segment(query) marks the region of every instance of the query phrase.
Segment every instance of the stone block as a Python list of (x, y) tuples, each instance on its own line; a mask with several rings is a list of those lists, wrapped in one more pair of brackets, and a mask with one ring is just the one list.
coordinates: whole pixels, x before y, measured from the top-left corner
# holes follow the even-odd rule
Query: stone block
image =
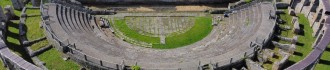
[(31, 0), (32, 6), (35, 7), (39, 7), (40, 5), (41, 0)]
[(281, 2), (277, 2), (276, 5), (277, 8), (280, 9), (284, 9), (288, 8), (289, 4), (287, 3)]
[(8, 13), (12, 16), (15, 16), (14, 9), (9, 5), (8, 4), (5, 8), (5, 9), (7, 12)]
[(266, 70), (260, 66), (262, 65), (259, 65), (259, 64), (255, 62), (250, 59), (245, 59), (248, 70)]
[(24, 4), (22, 0), (11, 0), (15, 10), (22, 10), (24, 8)]
[(3, 10), (1, 6), (0, 7), (0, 23), (1, 21), (5, 22), (6, 18)]
[(292, 23), (294, 24), (294, 29), (293, 30), (295, 31), (292, 31), (296, 34), (299, 34), (300, 32), (300, 28), (299, 23), (297, 17), (295, 17), (292, 19)]
[(288, 13), (292, 16), (296, 16), (295, 11), (294, 13), (294, 9), (289, 9)]

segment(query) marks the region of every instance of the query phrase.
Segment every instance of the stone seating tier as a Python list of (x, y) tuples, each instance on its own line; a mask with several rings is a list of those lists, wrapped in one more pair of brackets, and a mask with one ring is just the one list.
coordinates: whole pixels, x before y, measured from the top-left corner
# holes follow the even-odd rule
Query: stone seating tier
[[(50, 24), (43, 26), (47, 28), (48, 36), (53, 36), (49, 39), (54, 38), (53, 42), (58, 43), (64, 43), (71, 44), (69, 54), (73, 57), (79, 56), (79, 58), (73, 58), (101, 67), (109, 67), (117, 69), (121, 69), (117, 66), (132, 66), (138, 64), (143, 69), (197, 69), (199, 66), (209, 64), (215, 64), (220, 65), (218, 67), (225, 66), (237, 62), (242, 61), (242, 58), (253, 55), (256, 47), (250, 47), (251, 42), (259, 42), (268, 41), (273, 30), (272, 29), (275, 25), (273, 21), (269, 19), (265, 19), (265, 17), (268, 17), (269, 12), (264, 10), (273, 10), (272, 4), (268, 3), (264, 3), (256, 4), (256, 6), (251, 6), (246, 9), (238, 11), (236, 14), (232, 14), (232, 16), (225, 20), (226, 24), (222, 24), (219, 26), (215, 26), (209, 36), (199, 42), (180, 48), (168, 50), (164, 51), (164, 50), (149, 49), (140, 47), (137, 47), (114, 37), (111, 38), (106, 36), (99, 26), (98, 23), (99, 18), (89, 14), (84, 13), (84, 11), (73, 10), (73, 11), (77, 11), (81, 15), (76, 15), (72, 16), (71, 14), (75, 14), (70, 8), (52, 3), (44, 5), (48, 6), (47, 11), (50, 17), (49, 20), (55, 22), (48, 22), (44, 24)], [(80, 18), (78, 20), (70, 19), (75, 17), (75, 16)], [(107, 41), (111, 39), (116, 43), (110, 43)], [(83, 27), (89, 29), (88, 31), (83, 31)], [(61, 46), (54, 46), (57, 47), (68, 47), (63, 45)], [(109, 64), (109, 66), (105, 66), (104, 64)], [(224, 56), (231, 56), (229, 57), (222, 57)], [(74, 52), (80, 52), (78, 53), (72, 53)], [(255, 18), (250, 16), (255, 16)], [(249, 22), (248, 24), (245, 22)]]

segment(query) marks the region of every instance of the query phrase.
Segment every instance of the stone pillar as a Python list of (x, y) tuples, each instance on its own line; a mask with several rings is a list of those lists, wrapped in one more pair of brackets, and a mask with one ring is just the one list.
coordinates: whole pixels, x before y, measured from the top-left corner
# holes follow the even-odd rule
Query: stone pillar
[(11, 0), (15, 10), (22, 10), (24, 7), (25, 6), (23, 2), (21, 1), (23, 0)]
[(14, 16), (15, 15), (14, 10), (10, 5), (7, 5), (5, 8), (5, 9), (10, 15)]
[(6, 19), (5, 15), (1, 6), (0, 7), (0, 23), (2, 21), (6, 21)]
[(40, 1), (42, 0), (31, 0), (32, 6), (35, 7), (39, 7), (40, 5)]
[(5, 20), (12, 20), (19, 19), (19, 17), (15, 15), (13, 8), (9, 5), (7, 5), (4, 10), (7, 12), (5, 14), (7, 19)]
[(319, 43), (323, 36), (323, 33), (320, 33), (319, 36), (318, 35), (315, 41), (311, 47), (314, 48), (316, 45), (317, 47), (318, 42)]

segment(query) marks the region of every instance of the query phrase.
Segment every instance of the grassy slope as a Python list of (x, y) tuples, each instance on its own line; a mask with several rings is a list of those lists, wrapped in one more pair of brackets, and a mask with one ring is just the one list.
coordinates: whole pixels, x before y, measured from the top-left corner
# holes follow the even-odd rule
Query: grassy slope
[[(290, 28), (293, 28), (293, 24), (291, 23), (292, 21), (292, 15), (291, 17), (288, 13), (287, 15), (288, 10), (285, 10), (286, 14), (281, 14), (280, 17), (282, 19), (286, 22), (284, 25), (280, 25), (280, 27), (288, 26), (292, 27)], [(281, 36), (292, 38), (294, 36), (293, 31), (292, 29), (291, 30), (283, 31), (281, 31)]]
[(119, 19), (115, 21), (115, 27), (117, 28), (128, 37), (129, 37), (135, 40), (149, 43), (160, 43), (160, 38), (158, 37), (151, 37), (142, 35), (135, 31), (129, 28), (126, 23), (124, 19)]
[(309, 54), (309, 53), (312, 49), (312, 47), (311, 47), (315, 39), (312, 35), (312, 31), (313, 32), (310, 26), (309, 27), (309, 22), (307, 18), (302, 14), (298, 14), (300, 26), (303, 30), (304, 29), (302, 33), (302, 34), (299, 35), (298, 39), (298, 43), (296, 49), (296, 50), (293, 56), (290, 56), (289, 60), (295, 62), (297, 62), (301, 60)]
[(4, 66), (2, 62), (2, 60), (0, 60), (0, 70), (6, 70), (5, 66), (4, 68), (3, 66)]
[(168, 49), (175, 48), (191, 44), (196, 42), (202, 39), (208, 35), (212, 30), (212, 18), (210, 17), (197, 17), (195, 21), (195, 24), (191, 29), (184, 33), (170, 37), (167, 37), (166, 39), (166, 43), (165, 45), (159, 44), (154, 45), (153, 48), (164, 49)]
[(139, 33), (129, 28), (125, 22), (125, 20), (123, 19), (116, 20), (114, 27), (117, 28), (127, 36), (131, 38), (136, 40), (145, 42), (154, 44), (152, 48), (163, 49), (168, 49), (175, 48), (191, 44), (196, 42), (202, 39), (210, 33), (212, 29), (211, 22), (212, 22), (212, 18), (210, 17), (196, 17), (195, 25), (189, 30), (187, 32), (177, 35), (169, 37), (166, 38), (166, 44), (158, 44), (160, 43), (160, 39), (157, 37), (151, 37), (139, 34)]
[[(262, 66), (266, 69), (271, 70), (272, 68), (272, 66), (275, 61), (279, 61), (282, 57), (280, 53), (278, 52), (279, 50), (279, 48), (274, 46), (275, 45), (270, 45), (273, 47), (274, 47), (272, 51), (274, 52), (276, 56), (279, 56), (275, 58), (270, 58), (268, 59), (272, 62), (266, 63), (265, 62)], [(291, 17), (288, 13), (287, 14), (288, 10), (285, 10), (285, 14), (280, 14), (280, 18), (284, 20), (286, 23), (282, 24), (279, 24), (280, 27), (288, 26), (293, 27), (293, 24), (291, 24), (292, 19), (292, 15)], [(288, 30), (284, 31), (285, 30), (281, 31), (280, 36), (292, 38), (293, 36), (294, 35), (292, 30)], [(282, 43), (290, 43), (285, 41), (280, 40), (272, 40), (275, 41)]]
[(321, 57), (321, 59), (320, 59), (318, 64), (316, 65), (315, 70), (330, 70), (327, 68), (330, 68), (330, 45), (328, 45), (328, 46)]
[(73, 61), (72, 60), (64, 61), (61, 56), (62, 54), (59, 52), (54, 48), (53, 48), (49, 50), (40, 55), (38, 55), (39, 59), (46, 63), (46, 65), (45, 65), (48, 69), (53, 70), (79, 70), (80, 66)]
[[(30, 15), (37, 15), (35, 16), (29, 16), (26, 20), (26, 26), (28, 27), (27, 30), (28, 28), (27, 36), (28, 40), (32, 40), (37, 39), (44, 36), (43, 31), (43, 29), (39, 28), (40, 20), (41, 22), (40, 16), (39, 9), (27, 9), (26, 13)], [(32, 45), (31, 48), (33, 50), (37, 50), (47, 45), (48, 45), (48, 41), (47, 40), (43, 40), (45, 41), (42, 41)]]
[[(283, 67), (287, 67), (305, 58), (309, 53), (312, 49), (311, 47), (313, 43), (315, 40), (313, 36), (312, 35), (312, 30), (310, 26), (309, 25), (308, 19), (302, 14), (298, 14), (298, 20), (300, 24), (300, 26), (303, 30), (301, 34), (298, 35), (298, 43), (296, 49), (296, 50), (293, 55), (290, 56), (288, 64)], [(288, 14), (282, 14), (280, 15), (281, 19), (282, 19), (288, 23), (282, 24), (280, 24), (280, 28), (281, 27), (285, 26), (283, 25), (290, 26), (292, 29), (293, 25), (292, 23), (291, 25), (292, 18), (293, 17)], [(292, 38), (294, 35), (292, 30), (289, 30), (285, 31), (281, 31), (281, 36)], [(272, 65), (269, 65), (267, 64), (263, 66), (269, 69), (270, 69)], [(288, 42), (287, 42), (279, 40), (280, 43), (290, 43)], [(278, 48), (275, 47), (275, 53), (277, 52)], [(273, 62), (280, 59), (270, 59), (274, 61)], [(285, 10), (286, 12), (288, 11), (286, 10)]]

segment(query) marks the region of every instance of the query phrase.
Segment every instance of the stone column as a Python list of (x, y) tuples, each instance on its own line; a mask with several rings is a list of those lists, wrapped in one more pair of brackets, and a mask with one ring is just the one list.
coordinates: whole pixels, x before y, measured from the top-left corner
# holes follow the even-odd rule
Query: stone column
[(31, 0), (32, 6), (35, 7), (39, 7), (40, 5), (40, 0)]
[(11, 0), (15, 10), (22, 10), (25, 5), (24, 4), (22, 1), (23, 0)]
[(14, 16), (15, 15), (14, 10), (10, 5), (7, 5), (5, 8), (5, 9), (10, 15)]
[(7, 5), (4, 10), (6, 11), (5, 15), (6, 15), (7, 20), (19, 19), (19, 17), (15, 15), (14, 10), (10, 5)]
[(0, 22), (3, 21), (5, 21), (6, 18), (1, 6), (0, 7)]
[(320, 33), (317, 37), (312, 46), (311, 45), (312, 48), (316, 47), (322, 38), (323, 37), (323, 33)]

